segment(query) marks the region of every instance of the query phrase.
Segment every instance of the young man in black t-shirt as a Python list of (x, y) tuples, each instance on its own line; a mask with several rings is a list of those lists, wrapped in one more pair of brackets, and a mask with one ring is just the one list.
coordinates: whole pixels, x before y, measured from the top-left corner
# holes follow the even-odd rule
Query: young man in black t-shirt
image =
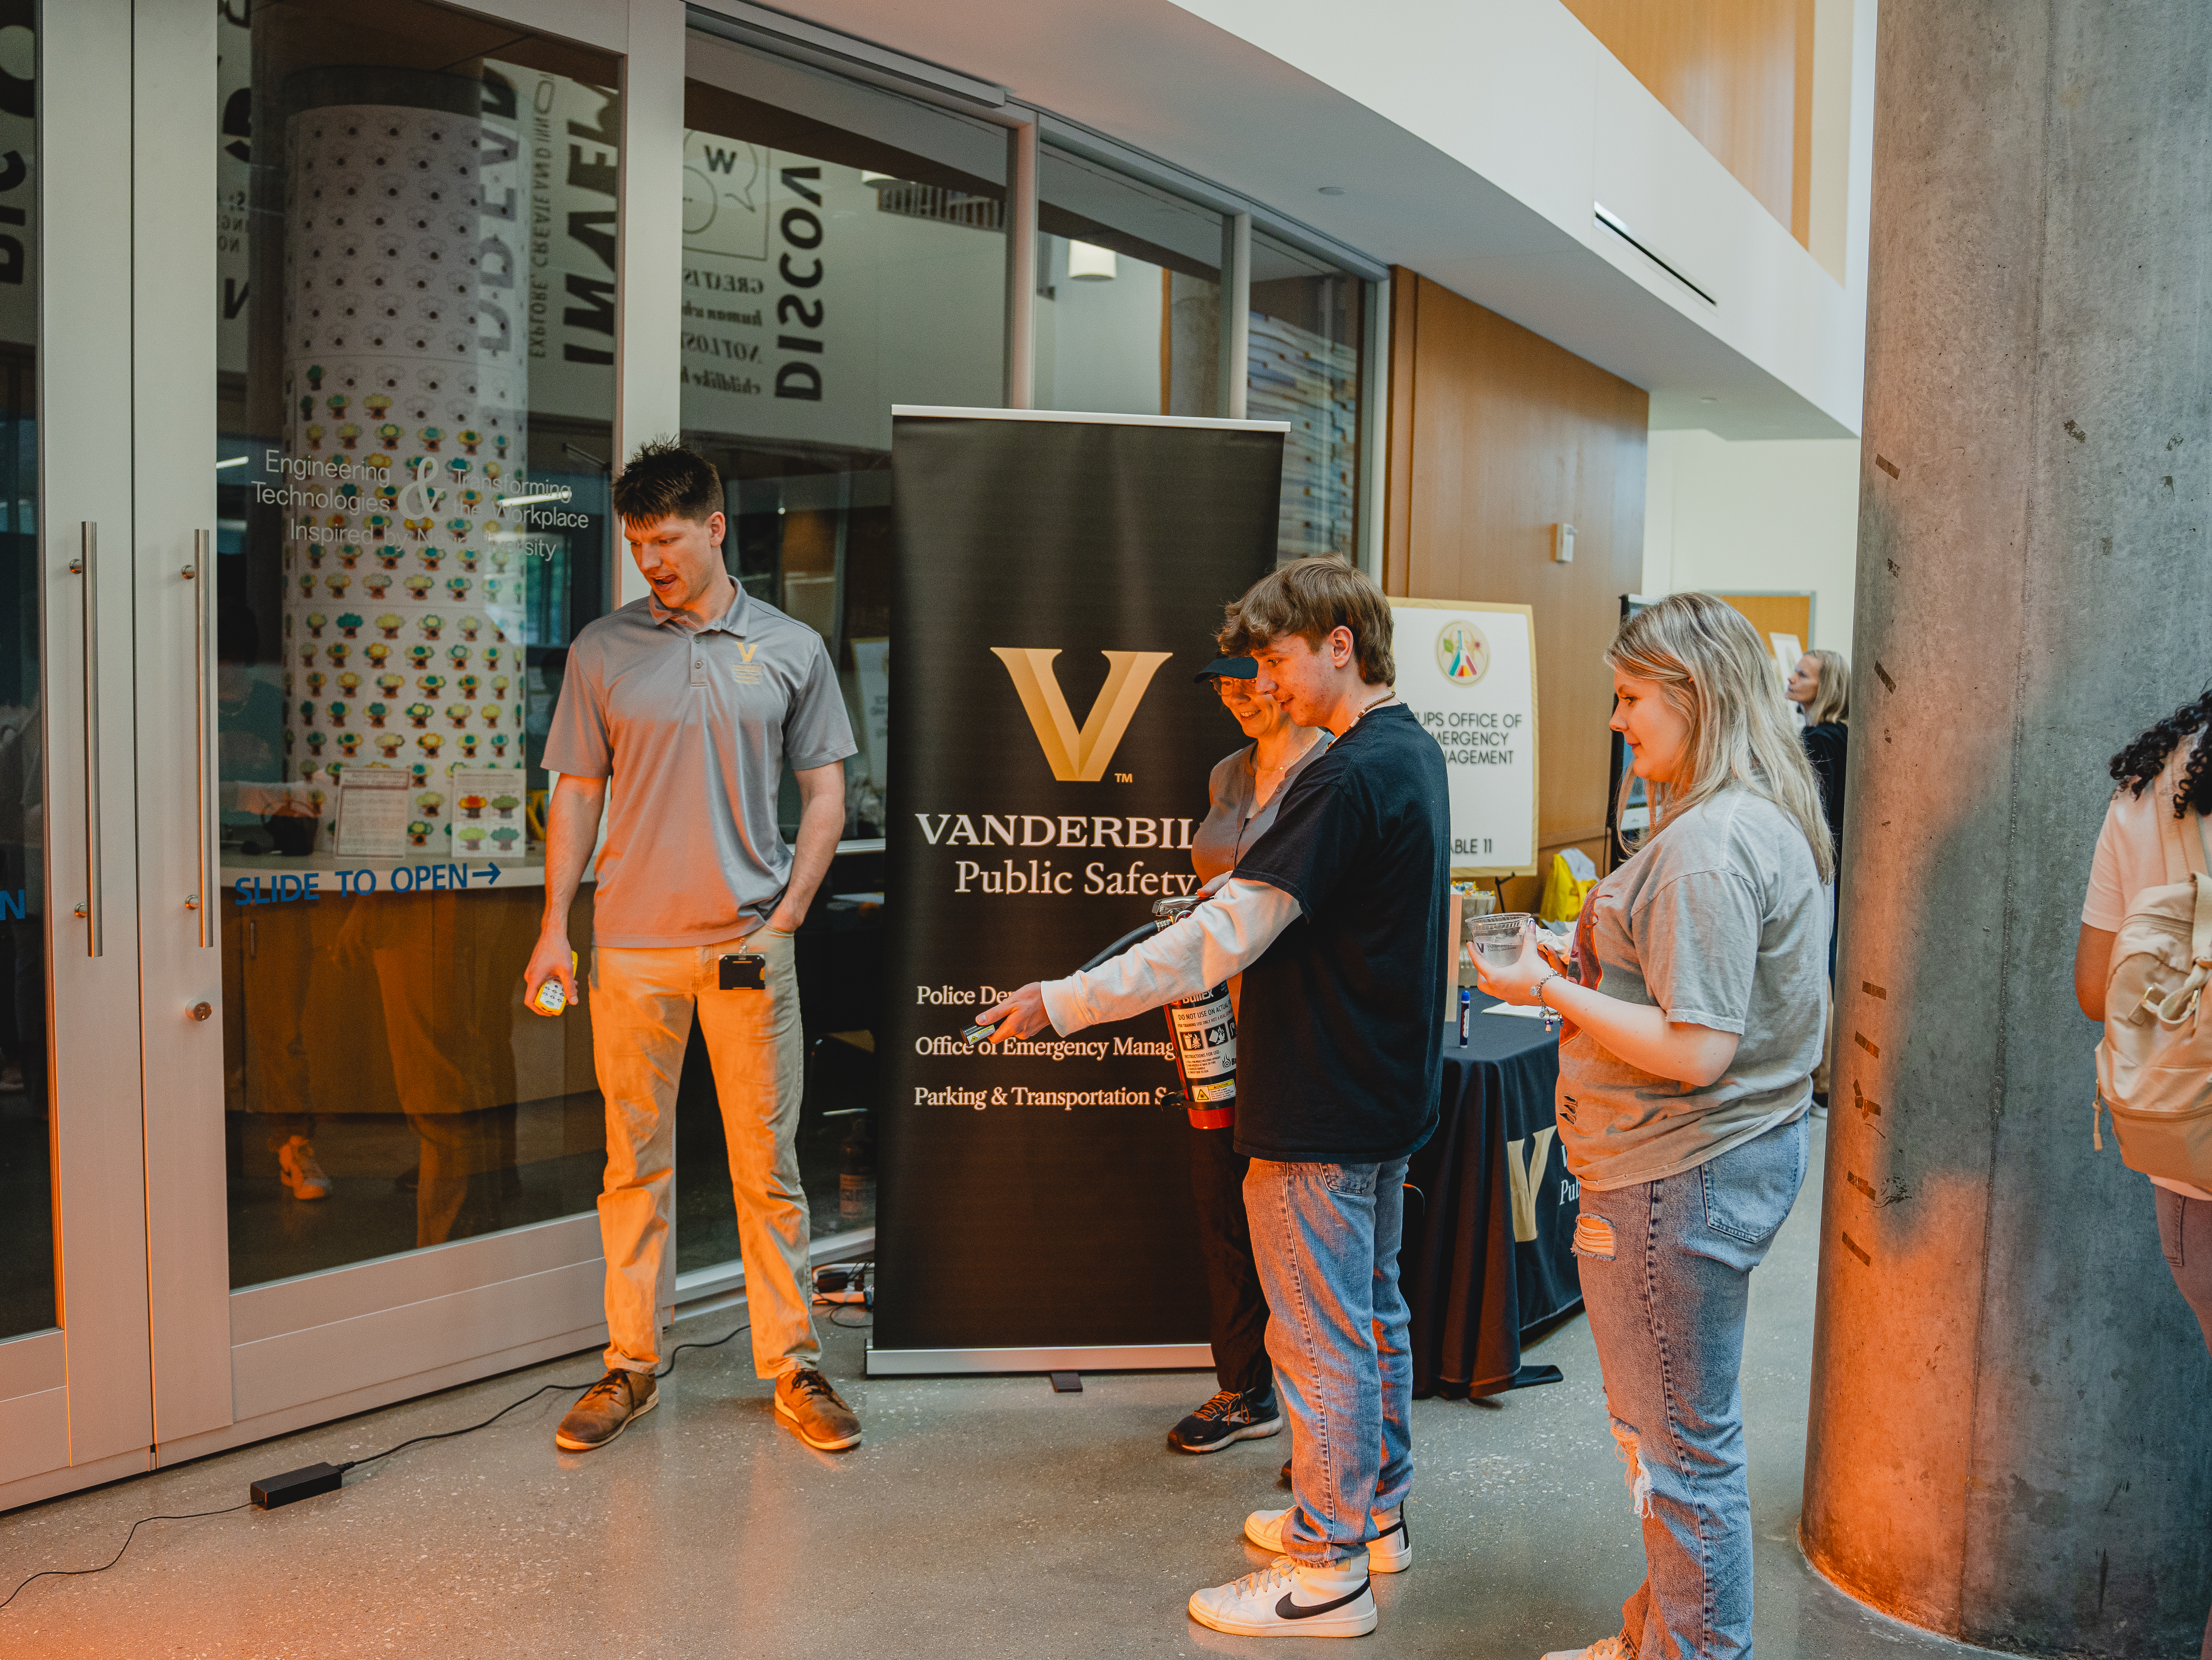
[(1368, 1575), (1408, 1566), (1411, 1549), (1401, 1506), (1411, 1486), (1409, 1314), (1396, 1278), (1406, 1161), (1434, 1130), (1441, 1069), (1442, 988), (1450, 950), (1446, 902), (1449, 855), (1447, 785), (1442, 750), (1393, 694), (1392, 616), (1376, 585), (1339, 560), (1313, 559), (1283, 567), (1261, 580), (1233, 608), (1224, 647), (1257, 658), (1257, 692), (1275, 697), (1299, 725), (1328, 727), (1336, 739), (1286, 790), (1275, 821), (1206, 906), (1093, 972), (1024, 988), (980, 1017), (1006, 1039), (1054, 1027), (1064, 1034), (1196, 994), (1243, 972), (1236, 1150), (1253, 1160), (1243, 1188), (1254, 1250), (1272, 1316), (1267, 1343), (1293, 1429), (1293, 1506), (1248, 1517), (1246, 1536), (1283, 1554), (1271, 1569), (1192, 1595), (1190, 1615), (1208, 1627), (1243, 1635), (1358, 1635), (1377, 1623)]

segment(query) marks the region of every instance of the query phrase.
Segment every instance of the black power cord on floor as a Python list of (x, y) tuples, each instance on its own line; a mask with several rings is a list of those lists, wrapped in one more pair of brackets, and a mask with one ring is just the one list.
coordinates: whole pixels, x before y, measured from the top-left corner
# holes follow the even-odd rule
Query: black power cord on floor
[[(466, 1435), (487, 1427), (518, 1409), (550, 1393), (581, 1391), (592, 1387), (593, 1383), (545, 1384), (477, 1423), (457, 1429), (415, 1437), (375, 1453), (334, 1465), (319, 1464), (253, 1483), (250, 1499), (232, 1506), (201, 1512), (149, 1517), (134, 1523), (114, 1557), (99, 1566), (74, 1570), (44, 1570), (30, 1575), (0, 1601), (2, 1611), (29, 1584), (45, 1577), (79, 1577), (103, 1572), (121, 1560), (139, 1528), (154, 1522), (179, 1521), (227, 1515), (251, 1507), (270, 1508), (341, 1487), (345, 1472), (391, 1457), (416, 1445)], [(670, 1354), (666, 1363), (653, 1374), (656, 1379), (668, 1376), (683, 1352), (720, 1348), (749, 1329), (749, 1320), (715, 1341), (678, 1344)]]
[(0, 1610), (3, 1610), (21, 1591), (39, 1578), (48, 1577), (78, 1577), (102, 1572), (120, 1560), (139, 1528), (150, 1523), (185, 1520), (227, 1515), (252, 1506), (251, 1499), (232, 1506), (208, 1512), (144, 1518), (133, 1524), (121, 1548), (109, 1561), (94, 1567), (76, 1570), (43, 1570), (30, 1576), (15, 1588), (4, 1600), (0, 1600)]
[[(469, 1434), (490, 1426), (510, 1413), (550, 1392), (579, 1391), (592, 1387), (592, 1384), (548, 1384), (515, 1401), (481, 1422), (455, 1430), (417, 1436), (380, 1451), (332, 1466), (313, 1467), (335, 1469), (339, 1474), (391, 1457), (413, 1445)], [(667, 1362), (652, 1375), (657, 1379), (666, 1377), (673, 1370), (678, 1356), (687, 1350), (718, 1348), (750, 1328), (748, 1321), (712, 1342), (684, 1343), (671, 1351)]]

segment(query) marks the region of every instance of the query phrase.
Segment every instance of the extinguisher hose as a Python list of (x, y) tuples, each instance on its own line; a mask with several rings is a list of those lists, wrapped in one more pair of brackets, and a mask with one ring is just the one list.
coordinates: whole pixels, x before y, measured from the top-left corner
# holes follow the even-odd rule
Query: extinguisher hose
[(1097, 968), (1133, 945), (1155, 934), (1158, 929), (1158, 922), (1147, 922), (1120, 938), (1083, 965), (1076, 972), (1087, 972)]
[[(1086, 972), (1100, 966), (1129, 948), (1158, 931), (1159, 925), (1157, 921), (1148, 921), (1122, 936), (1097, 954), (1075, 972)], [(988, 1041), (995, 1030), (994, 1027), (977, 1024), (963, 1028), (963, 1038), (969, 1042)]]

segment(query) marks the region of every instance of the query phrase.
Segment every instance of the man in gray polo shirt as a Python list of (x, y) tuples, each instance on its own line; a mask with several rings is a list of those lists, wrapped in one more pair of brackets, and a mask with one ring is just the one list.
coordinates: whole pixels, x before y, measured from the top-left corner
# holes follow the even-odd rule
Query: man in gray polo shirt
[[(572, 1452), (603, 1446), (657, 1402), (659, 1286), (672, 1207), (675, 1093), (695, 1009), (710, 1054), (726, 1134), (757, 1375), (775, 1379), (775, 1413), (814, 1448), (841, 1451), (860, 1441), (860, 1421), (823, 1378), (810, 1310), (809, 1215), (793, 1147), (804, 1075), (793, 936), (833, 857), (844, 823), (843, 759), (856, 750), (836, 675), (821, 636), (744, 591), (724, 568), (722, 484), (711, 463), (672, 443), (640, 450), (613, 486), (613, 506), (651, 594), (584, 627), (572, 646), (543, 763), (559, 777), (550, 803), (544, 923), (526, 976), (528, 1001), (550, 978), (574, 999), (567, 918), (605, 809), (605, 839), (598, 860), (590, 984), (594, 1061), (606, 1108), (606, 1169), (599, 1208), (606, 1266), (607, 1373), (561, 1421), (556, 1445)], [(763, 957), (764, 989), (719, 989), (719, 959), (742, 951)], [(781, 840), (777, 797), (786, 760), (797, 777), (803, 809), (795, 850)]]

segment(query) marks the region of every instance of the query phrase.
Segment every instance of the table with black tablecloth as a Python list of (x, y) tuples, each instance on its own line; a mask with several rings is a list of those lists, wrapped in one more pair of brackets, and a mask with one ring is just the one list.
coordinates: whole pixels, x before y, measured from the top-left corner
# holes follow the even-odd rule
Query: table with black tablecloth
[(1559, 1068), (1558, 1033), (1540, 1019), (1482, 1013), (1491, 1000), (1478, 991), (1463, 1046), (1454, 1026), (1446, 1031), (1438, 1128), (1410, 1160), (1401, 1276), (1410, 1306), (1415, 1396), (1483, 1396), (1534, 1382), (1556, 1380), (1552, 1370), (1521, 1367), (1521, 1335), (1578, 1306), (1581, 1294), (1571, 1247), (1578, 1187), (1567, 1174), (1555, 1133), (1554, 1104)]

